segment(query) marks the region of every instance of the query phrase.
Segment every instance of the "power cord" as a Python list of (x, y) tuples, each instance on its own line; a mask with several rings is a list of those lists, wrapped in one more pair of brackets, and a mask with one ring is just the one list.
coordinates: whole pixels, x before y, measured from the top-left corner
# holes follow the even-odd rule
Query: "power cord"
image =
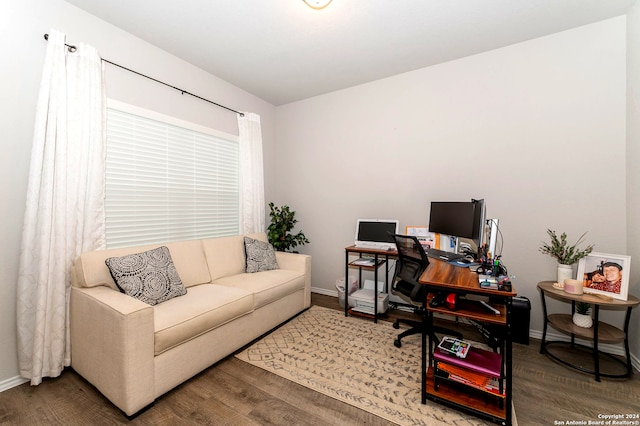
[(502, 255), (503, 248), (504, 246), (504, 242), (503, 235), (498, 224), (496, 224), (497, 233), (499, 234), (500, 238), (500, 242), (499, 244), (500, 248), (500, 252), (498, 256), (496, 257), (500, 258)]

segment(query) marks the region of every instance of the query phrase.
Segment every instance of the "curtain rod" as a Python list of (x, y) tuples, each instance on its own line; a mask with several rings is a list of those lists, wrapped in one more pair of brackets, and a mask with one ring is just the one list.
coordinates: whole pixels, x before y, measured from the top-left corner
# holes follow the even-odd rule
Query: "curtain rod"
[[(186, 94), (194, 97), (219, 107), (238, 114), (242, 117), (244, 117), (244, 113), (238, 111), (207, 99), (187, 91), (154, 78), (123, 66), (103, 58), (101, 58), (102, 61), (120, 68), (151, 80), (169, 87), (181, 92), (182, 95)], [(65, 45), (71, 53), (75, 52), (77, 50), (76, 46), (65, 43)], [(45, 33), (43, 38), (48, 41), (49, 35)]]

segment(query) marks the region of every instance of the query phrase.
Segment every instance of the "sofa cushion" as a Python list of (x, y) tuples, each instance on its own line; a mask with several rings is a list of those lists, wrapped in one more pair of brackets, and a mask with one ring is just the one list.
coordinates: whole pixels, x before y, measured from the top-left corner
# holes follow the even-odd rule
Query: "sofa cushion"
[[(206, 260), (210, 274), (211, 282), (223, 277), (244, 273), (246, 266), (245, 256), (244, 237), (241, 235), (206, 239), (202, 240), (202, 245), (204, 249)], [(266, 232), (260, 233), (248, 234), (247, 236), (254, 239), (267, 242)]]
[(270, 243), (261, 241), (248, 237), (244, 237), (245, 252), (246, 260), (246, 271), (244, 272), (251, 273), (279, 269), (274, 248)]
[[(83, 253), (74, 262), (72, 274), (72, 282), (75, 287), (92, 287), (105, 285), (117, 290), (115, 283), (105, 262), (107, 258), (137, 253), (159, 247), (160, 244), (92, 251)], [(169, 248), (175, 267), (185, 287), (211, 282), (211, 279), (201, 240), (189, 240), (187, 241), (173, 242), (162, 244)]]
[(155, 305), (179, 296), (186, 294), (186, 290), (175, 268), (169, 250), (165, 245), (157, 248), (143, 252), (117, 257), (106, 258), (105, 262), (109, 269), (118, 288), (124, 293), (150, 305)]
[(243, 236), (229, 236), (227, 237), (220, 237), (202, 240), (204, 250), (212, 282), (221, 277), (238, 274), (244, 272), (245, 264)]
[(234, 276), (221, 278), (215, 281), (215, 284), (241, 289), (249, 292), (254, 293), (254, 308), (257, 309), (270, 303), (280, 299), (288, 295), (305, 288), (305, 277), (304, 272), (280, 269), (255, 273), (247, 273), (239, 274)]
[(155, 336), (154, 349), (156, 355), (218, 327), (253, 311), (253, 295), (245, 289), (220, 286), (213, 284), (203, 284), (188, 288), (187, 294), (179, 298), (173, 299), (161, 304), (154, 306), (154, 328)]

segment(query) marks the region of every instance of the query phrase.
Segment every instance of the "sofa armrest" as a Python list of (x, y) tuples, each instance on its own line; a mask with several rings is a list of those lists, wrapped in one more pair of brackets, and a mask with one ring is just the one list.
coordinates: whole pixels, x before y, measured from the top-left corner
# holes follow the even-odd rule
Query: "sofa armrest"
[(151, 306), (136, 299), (104, 286), (88, 288), (72, 287), (70, 304), (71, 366), (117, 406), (128, 415), (132, 415), (154, 401), (154, 312)]
[(305, 273), (305, 307), (310, 307), (311, 303), (311, 256), (302, 254), (276, 251), (276, 259), (280, 269), (295, 270)]

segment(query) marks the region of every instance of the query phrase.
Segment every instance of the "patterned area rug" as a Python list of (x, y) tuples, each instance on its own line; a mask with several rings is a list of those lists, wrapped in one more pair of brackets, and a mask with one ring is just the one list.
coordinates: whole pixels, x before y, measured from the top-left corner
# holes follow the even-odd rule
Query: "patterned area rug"
[(244, 351), (236, 355), (237, 358), (316, 391), (374, 414), (394, 423), (402, 425), (432, 425), (437, 424), (460, 425), (486, 425), (491, 424), (477, 418), (428, 401), (426, 405), (421, 404), (420, 395), (421, 384), (420, 379), (421, 359), (419, 335), (406, 337), (401, 348), (396, 348), (392, 343), (399, 331), (394, 329), (391, 323), (383, 321), (376, 323), (361, 318), (345, 317), (343, 312), (314, 306), (263, 338)]

